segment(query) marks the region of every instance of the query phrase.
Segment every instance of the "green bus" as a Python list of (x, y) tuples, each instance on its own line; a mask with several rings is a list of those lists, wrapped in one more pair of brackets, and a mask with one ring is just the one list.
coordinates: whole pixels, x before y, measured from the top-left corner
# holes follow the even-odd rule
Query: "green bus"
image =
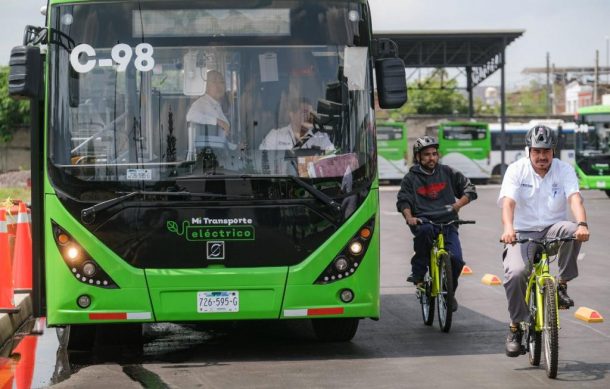
[(578, 126), (575, 138), (575, 167), (579, 180), (580, 187), (584, 189), (596, 189), (603, 190), (610, 198), (610, 106), (599, 105), (580, 108), (578, 111)]
[(437, 127), (437, 133), (439, 144), (439, 149), (442, 159), (442, 163), (449, 165), (460, 171), (467, 177), (474, 181), (482, 183), (486, 183), (491, 176), (492, 167), (491, 164), (491, 137), (488, 123), (465, 121), (450, 121), (440, 123)]
[(404, 122), (377, 121), (376, 125), (379, 180), (394, 181), (401, 180), (408, 171), (408, 149), (407, 128)]
[[(144, 323), (274, 319), (311, 319), (316, 334), (321, 340), (346, 341), (355, 335), (360, 318), (379, 318), (379, 202), (373, 108), (373, 73), (381, 107), (398, 109), (406, 100), (404, 65), (392, 41), (373, 40), (369, 6), (365, 0), (273, 0), (269, 1), (161, 0), (127, 1), (49, 0), (44, 27), (27, 26), (23, 44), (11, 52), (10, 95), (32, 99), (32, 214), (34, 270), (33, 306), (35, 316), (46, 316), (49, 326), (70, 326), (69, 348), (89, 349), (96, 332), (121, 326), (136, 339)], [(270, 134), (276, 146), (263, 148), (260, 143)], [(288, 112), (294, 99), (300, 101), (297, 111)]]

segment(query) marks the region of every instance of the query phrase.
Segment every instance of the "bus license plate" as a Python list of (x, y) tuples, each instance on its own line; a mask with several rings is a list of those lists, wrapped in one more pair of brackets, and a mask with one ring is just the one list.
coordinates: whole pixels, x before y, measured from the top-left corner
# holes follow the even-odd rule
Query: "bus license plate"
[(597, 188), (604, 188), (606, 187), (606, 183), (603, 181), (597, 181), (596, 184)]
[(239, 312), (239, 291), (215, 291), (207, 292), (197, 292), (197, 307), (198, 313), (211, 313), (234, 312)]

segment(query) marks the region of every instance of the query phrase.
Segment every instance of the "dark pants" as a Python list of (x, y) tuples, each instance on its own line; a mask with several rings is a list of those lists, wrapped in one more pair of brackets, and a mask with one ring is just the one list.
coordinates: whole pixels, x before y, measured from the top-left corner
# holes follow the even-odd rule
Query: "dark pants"
[[(430, 261), (429, 257), (433, 242), (441, 227), (434, 226), (430, 224), (422, 224), (411, 228), (414, 235), (414, 248), (415, 254), (411, 260), (412, 270), (415, 279), (423, 279), (428, 267)], [(460, 244), (458, 229), (453, 226), (444, 227), (444, 238), (445, 248), (450, 254), (452, 262), (452, 269), (454, 284), (454, 291), (457, 287), (458, 283), (458, 279), (461, 273), (464, 263), (462, 255), (461, 242)]]

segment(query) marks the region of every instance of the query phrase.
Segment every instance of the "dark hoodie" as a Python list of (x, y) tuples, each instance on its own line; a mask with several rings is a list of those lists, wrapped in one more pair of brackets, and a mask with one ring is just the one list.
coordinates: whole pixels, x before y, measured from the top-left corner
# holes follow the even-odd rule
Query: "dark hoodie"
[(456, 200), (465, 195), (472, 201), (477, 198), (476, 187), (462, 173), (446, 165), (438, 164), (432, 174), (427, 174), (418, 163), (417, 165), (412, 166), (401, 182), (401, 188), (398, 193), (396, 206), (398, 211), (402, 213), (405, 208), (409, 208), (414, 217), (425, 217), (434, 222), (445, 222), (459, 218), (456, 212), (446, 212), (448, 205), (454, 204)]

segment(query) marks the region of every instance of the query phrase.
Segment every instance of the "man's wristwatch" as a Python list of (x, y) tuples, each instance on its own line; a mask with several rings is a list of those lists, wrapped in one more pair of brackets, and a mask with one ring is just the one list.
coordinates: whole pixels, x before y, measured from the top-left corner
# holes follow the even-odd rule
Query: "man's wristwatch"
[(579, 222), (578, 221), (577, 226), (583, 226), (588, 228), (588, 226), (587, 222)]

